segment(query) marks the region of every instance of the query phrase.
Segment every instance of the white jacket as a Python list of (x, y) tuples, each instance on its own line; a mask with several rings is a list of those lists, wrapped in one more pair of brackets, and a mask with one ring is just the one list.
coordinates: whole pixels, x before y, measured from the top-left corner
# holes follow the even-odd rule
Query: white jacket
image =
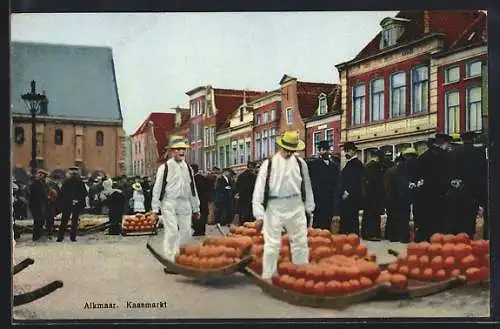
[[(157, 171), (152, 193), (152, 211), (159, 213), (162, 203), (165, 199), (174, 200), (178, 198), (189, 199), (193, 213), (196, 213), (200, 211), (200, 203), (196, 186), (193, 181), (195, 192), (195, 196), (192, 195), (191, 187), (190, 185), (193, 178), (190, 176), (188, 166), (185, 161), (177, 162), (173, 159), (169, 159), (166, 163), (160, 165)], [(163, 200), (159, 200), (160, 196), (165, 168), (165, 164), (168, 166), (167, 183)]]
[[(299, 201), (301, 197), (301, 182), (300, 169), (294, 155), (288, 159), (284, 159), (278, 152), (272, 158), (270, 179), (269, 184), (269, 197), (284, 197), (298, 194)], [(255, 219), (263, 219), (265, 211), (263, 205), (265, 184), (267, 176), (267, 171), (269, 160), (265, 159), (260, 167), (256, 181), (252, 201), (253, 211)], [(302, 166), (305, 188), (305, 211), (310, 214), (314, 211), (315, 206), (312, 188), (307, 164), (302, 158), (298, 158)], [(294, 212), (294, 209), (290, 209), (290, 213)], [(268, 206), (271, 201), (269, 199)]]
[(145, 212), (144, 199), (145, 201), (144, 195), (145, 194), (141, 191), (134, 190), (133, 195), (133, 200), (134, 212)]

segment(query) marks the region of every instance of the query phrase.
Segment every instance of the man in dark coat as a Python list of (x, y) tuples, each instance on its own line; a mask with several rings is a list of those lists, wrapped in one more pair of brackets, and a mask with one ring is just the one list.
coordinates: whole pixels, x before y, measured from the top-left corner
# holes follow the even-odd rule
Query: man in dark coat
[(386, 182), (385, 186), (388, 206), (387, 207), (388, 216), (386, 224), (385, 235), (386, 239), (392, 242), (396, 242), (409, 243), (409, 237), (410, 206), (413, 201), (415, 184), (414, 179), (418, 155), (416, 150), (411, 147), (404, 150), (401, 156), (396, 159), (396, 165), (386, 171)]
[(467, 132), (461, 135), (463, 145), (456, 147), (450, 154), (451, 172), (447, 204), (448, 212), (447, 224), (450, 227), (451, 233), (456, 234), (464, 232), (473, 237), (475, 233), (476, 219), (479, 207), (481, 204), (483, 186), (487, 183), (486, 176), (485, 158), (483, 150), (474, 146), (475, 132)]
[(48, 201), (48, 194), (49, 190), (48, 186), (45, 181), (48, 175), (46, 171), (39, 168), (36, 173), (35, 180), (30, 184), (29, 204), (30, 210), (33, 217), (33, 233), (32, 240), (34, 241), (38, 240), (43, 233), (43, 225), (45, 221), (47, 215)]
[(79, 216), (85, 205), (85, 198), (87, 195), (87, 190), (79, 175), (79, 167), (71, 167), (69, 170), (69, 177), (64, 182), (61, 188), (61, 201), (62, 213), (61, 224), (59, 228), (57, 242), (62, 242), (64, 238), (65, 233), (68, 222), (71, 215), (71, 226), (70, 237), (71, 241), (76, 241), (76, 237), (78, 226)]
[(238, 200), (239, 212), (240, 221), (254, 221), (253, 214), (252, 204), (252, 200), (253, 192), (257, 176), (254, 162), (248, 162), (247, 169), (238, 176), (236, 183), (236, 191)]
[(436, 134), (435, 140), (430, 140), (430, 148), (420, 155), (417, 166), (416, 195), (414, 206), (414, 210), (415, 226), (416, 230), (415, 237), (416, 242), (429, 241), (431, 236), (435, 233), (446, 233), (446, 192), (448, 191), (450, 170), (448, 149), (452, 139), (449, 135), (441, 134)]
[(366, 164), (364, 172), (364, 189), (365, 193), (364, 198), (364, 208), (362, 224), (362, 237), (366, 240), (381, 240), (381, 216), (384, 212), (385, 207), (384, 184), (384, 176), (386, 169), (384, 165), (385, 152), (378, 149), (372, 152), (373, 159), (370, 162)]
[(150, 177), (146, 176), (142, 178), (141, 184), (144, 195), (144, 203), (146, 213), (151, 211), (152, 193), (152, 183)]
[(199, 168), (197, 164), (191, 164), (191, 166), (194, 177), (196, 188), (200, 202), (200, 216), (199, 220), (193, 221), (192, 224), (193, 231), (193, 236), (204, 236), (206, 232), (206, 226), (208, 221), (209, 205), (209, 196), (210, 192), (208, 179), (203, 175), (199, 172)]
[(347, 162), (342, 170), (340, 174), (338, 187), (336, 197), (335, 217), (340, 220), (339, 231), (342, 234), (355, 233), (359, 235), (359, 210), (363, 208), (362, 201), (363, 191), (363, 164), (357, 157), (356, 153), (357, 149), (356, 145), (352, 142), (346, 142), (343, 146)]
[(114, 184), (112, 180), (108, 178), (103, 183), (103, 190), (100, 194), (99, 198), (108, 208), (108, 216), (110, 224), (108, 235), (117, 235), (121, 234), (121, 226), (124, 209), (123, 205), (125, 199), (122, 191), (117, 188), (118, 184)]
[(314, 197), (315, 207), (313, 214), (313, 227), (331, 230), (332, 218), (334, 214), (334, 203), (339, 177), (339, 166), (334, 162), (330, 153), (330, 143), (327, 141), (320, 141), (318, 145), (319, 156), (308, 163), (310, 178)]
[(231, 171), (229, 168), (225, 168), (222, 174), (217, 179), (215, 185), (215, 199), (214, 201), (216, 210), (216, 214), (215, 218), (218, 223), (224, 226), (229, 226), (233, 219), (233, 205), (234, 197), (232, 184), (231, 179)]
[(47, 180), (48, 192), (48, 198), (47, 209), (45, 219), (45, 229), (47, 233), (49, 239), (52, 239), (53, 228), (54, 220), (55, 216), (59, 213), (60, 208), (59, 203), (59, 199), (60, 189), (58, 185), (54, 180)]

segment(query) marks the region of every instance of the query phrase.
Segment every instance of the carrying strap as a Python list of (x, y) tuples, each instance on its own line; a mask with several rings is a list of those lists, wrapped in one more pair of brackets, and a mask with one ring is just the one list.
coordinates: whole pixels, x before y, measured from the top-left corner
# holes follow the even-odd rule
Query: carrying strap
[[(264, 197), (263, 202), (264, 210), (265, 208), (266, 210), (269, 199), (269, 186), (270, 178), (272, 163), (272, 158), (271, 156), (268, 160), (268, 163), (267, 172), (264, 190)], [(305, 185), (304, 177), (302, 164), (300, 161), (299, 157), (295, 156), (294, 156), (298, 164), (301, 178), (301, 196), (303, 203), (306, 200)]]
[[(167, 183), (168, 170), (168, 166), (167, 162), (165, 162), (163, 175), (162, 186), (159, 199), (160, 201), (163, 200), (164, 194), (165, 196), (165, 191)], [(197, 196), (196, 195), (194, 183), (194, 178), (191, 167), (187, 165), (191, 180), (190, 183), (191, 192), (193, 197)]]

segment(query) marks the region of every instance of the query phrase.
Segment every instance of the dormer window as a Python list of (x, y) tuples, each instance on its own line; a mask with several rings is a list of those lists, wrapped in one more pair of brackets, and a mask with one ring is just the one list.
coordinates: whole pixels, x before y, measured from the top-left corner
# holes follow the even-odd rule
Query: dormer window
[(321, 94), (320, 94), (318, 98), (319, 98), (319, 102), (318, 115), (322, 115), (327, 113), (327, 98), (325, 94), (323, 93)]
[(388, 17), (384, 18), (380, 24), (382, 28), (380, 43), (380, 50), (395, 45), (403, 33), (404, 29), (405, 23), (410, 20), (399, 18), (394, 18)]

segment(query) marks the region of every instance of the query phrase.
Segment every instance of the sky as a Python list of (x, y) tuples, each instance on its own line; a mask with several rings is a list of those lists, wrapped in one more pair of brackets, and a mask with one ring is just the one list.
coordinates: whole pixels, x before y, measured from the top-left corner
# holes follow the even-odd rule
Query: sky
[(29, 41), (62, 44), (105, 46), (112, 47), (119, 95), (126, 133), (131, 134), (137, 129), (150, 112), (168, 112), (176, 106), (187, 107), (189, 99), (185, 92), (201, 85), (211, 85), (216, 88), (241, 89), (268, 91), (279, 88), (279, 81), (284, 74), (295, 76), (299, 81), (339, 83), (338, 73), (335, 65), (352, 59), (380, 30), (380, 22), (384, 17), (396, 15), (396, 11), (365, 12), (262, 12), (206, 13), (71, 13), (11, 14), (11, 40), (16, 41)]

